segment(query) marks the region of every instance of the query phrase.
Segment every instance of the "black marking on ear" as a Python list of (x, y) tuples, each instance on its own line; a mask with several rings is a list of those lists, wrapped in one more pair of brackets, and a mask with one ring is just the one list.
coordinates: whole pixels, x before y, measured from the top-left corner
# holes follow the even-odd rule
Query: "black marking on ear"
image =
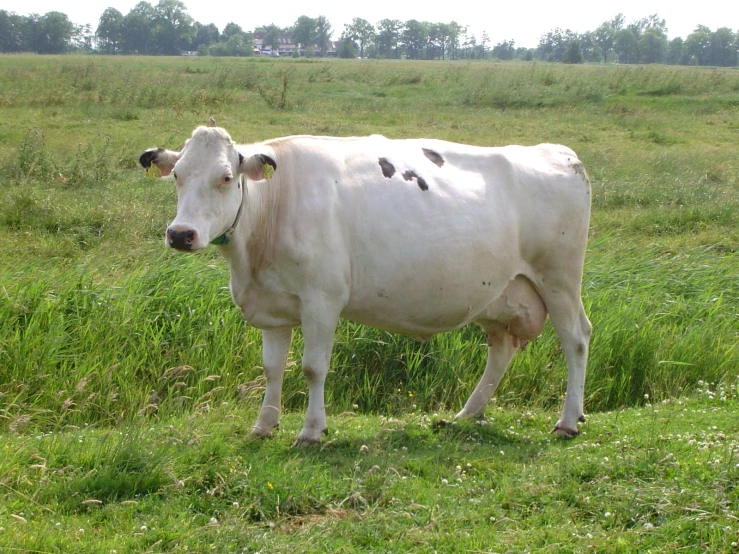
[(269, 164), (276, 172), (277, 166), (277, 165), (274, 159), (266, 155), (262, 154), (258, 154), (257, 157), (260, 163), (263, 164)]
[(395, 174), (396, 170), (392, 163), (390, 163), (387, 158), (379, 158), (379, 164), (382, 170), (383, 175), (387, 178), (391, 178)]
[(439, 167), (441, 167), (444, 165), (445, 161), (439, 153), (433, 150), (425, 148), (422, 148), (424, 155), (431, 161)]
[(238, 151), (239, 159), (239, 165), (242, 165), (244, 161), (244, 155), (239, 152)]
[(411, 181), (414, 178), (416, 178), (418, 186), (422, 191), (426, 191), (429, 189), (428, 185), (424, 179), (419, 176), (413, 171), (407, 170), (402, 174), (404, 179), (407, 181)]
[(164, 152), (164, 148), (148, 149), (140, 156), (139, 161), (143, 168), (148, 170), (155, 161), (159, 153)]

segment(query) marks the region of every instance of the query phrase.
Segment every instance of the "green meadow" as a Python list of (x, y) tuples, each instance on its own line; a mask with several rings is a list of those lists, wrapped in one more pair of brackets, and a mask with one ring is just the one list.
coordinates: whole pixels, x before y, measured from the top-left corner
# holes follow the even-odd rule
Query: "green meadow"
[[(739, 347), (739, 71), (733, 69), (645, 66), (390, 61), (108, 57), (0, 56), (0, 552), (536, 552), (739, 551)], [(329, 434), (319, 448), (290, 448), (300, 426), (307, 390), (300, 369), (301, 335), (295, 333), (285, 380), (283, 428), (269, 441), (248, 436), (263, 390), (259, 332), (244, 324), (228, 293), (228, 268), (215, 249), (189, 256), (163, 248), (164, 230), (176, 213), (173, 182), (147, 178), (137, 162), (140, 152), (155, 145), (175, 149), (211, 116), (240, 143), (294, 134), (428, 137), (480, 145), (562, 143), (574, 149), (589, 170), (594, 198), (582, 296), (593, 327), (585, 397), (588, 419), (577, 439), (562, 442), (548, 433), (558, 416), (566, 381), (566, 366), (551, 326), (516, 356), (482, 422), (446, 423), (463, 404), (484, 369), (485, 337), (472, 327), (421, 342), (344, 322), (338, 329), (326, 392)]]

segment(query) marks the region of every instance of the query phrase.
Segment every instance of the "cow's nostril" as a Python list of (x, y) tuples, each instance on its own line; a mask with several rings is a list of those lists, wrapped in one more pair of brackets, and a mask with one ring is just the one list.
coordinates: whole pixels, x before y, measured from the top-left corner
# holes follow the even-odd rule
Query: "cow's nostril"
[(167, 241), (170, 247), (182, 250), (190, 250), (196, 239), (196, 233), (193, 229), (184, 230), (180, 230), (169, 228), (167, 231)]

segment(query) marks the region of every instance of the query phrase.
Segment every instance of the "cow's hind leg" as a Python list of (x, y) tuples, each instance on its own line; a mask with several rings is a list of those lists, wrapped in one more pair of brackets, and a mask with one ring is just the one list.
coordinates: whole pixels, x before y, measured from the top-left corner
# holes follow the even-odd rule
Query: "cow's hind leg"
[(563, 437), (573, 437), (579, 433), (577, 426), (578, 421), (584, 421), (584, 393), (586, 366), (591, 332), (592, 327), (586, 315), (579, 293), (579, 285), (576, 290), (569, 291), (563, 287), (562, 289), (552, 288), (542, 294), (545, 303), (556, 332), (560, 339), (568, 370), (567, 390), (561, 415), (553, 431)]
[(477, 386), (465, 404), (464, 408), (457, 414), (455, 418), (482, 418), (487, 404), (498, 386), (517, 348), (516, 342), (513, 336), (509, 334), (504, 325), (499, 324), (492, 328), (488, 329), (488, 355), (485, 370)]
[(278, 426), (281, 406), (281, 392), (284, 373), (292, 335), (292, 328), (262, 330), (263, 350), (263, 364), (266, 381), (265, 393), (259, 416), (251, 431), (256, 436), (267, 437), (271, 435), (272, 430)]

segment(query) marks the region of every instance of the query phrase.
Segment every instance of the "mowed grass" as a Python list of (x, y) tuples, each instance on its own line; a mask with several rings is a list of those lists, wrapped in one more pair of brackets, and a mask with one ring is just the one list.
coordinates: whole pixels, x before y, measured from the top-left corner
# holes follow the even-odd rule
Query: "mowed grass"
[[(396, 551), (607, 550), (734, 550), (736, 516), (736, 384), (739, 377), (739, 153), (739, 71), (697, 68), (348, 61), (0, 56), (0, 248), (0, 453), (0, 550), (63, 551)], [(163, 249), (163, 230), (176, 212), (173, 183), (146, 178), (136, 162), (141, 151), (154, 145), (178, 149), (193, 129), (212, 116), (241, 143), (290, 134), (421, 136), (482, 145), (564, 143), (579, 152), (593, 184), (593, 210), (582, 296), (594, 327), (586, 386), (587, 435), (565, 444), (549, 438), (565, 389), (566, 367), (551, 326), (516, 357), (488, 412), (488, 425), (433, 426), (459, 409), (481, 374), (486, 353), (484, 336), (472, 327), (422, 343), (345, 322), (338, 329), (327, 393), (330, 434), (324, 449), (298, 453), (288, 446), (300, 426), (307, 391), (300, 370), (301, 335), (295, 334), (285, 384), (283, 429), (273, 442), (252, 441), (246, 435), (263, 391), (259, 332), (244, 325), (228, 294), (228, 268), (214, 249), (190, 257)]]
[(48, 434), (0, 435), (1, 472), (0, 544), (5, 552), (426, 552), (703, 552), (735, 552), (739, 538), (736, 516), (739, 503), (738, 422), (739, 399), (734, 384), (724, 387), (701, 386), (694, 398), (593, 415), (581, 436), (572, 441), (560, 441), (542, 430), (556, 421), (552, 415), (512, 408), (490, 410), (484, 425), (465, 422), (439, 426), (434, 414), (407, 414), (393, 418), (347, 413), (335, 419), (330, 438), (319, 448), (295, 449), (288, 446), (302, 423), (298, 414), (289, 414), (273, 440), (250, 438), (247, 423), (257, 412), (225, 405), (207, 413), (199, 412), (146, 425), (69, 429)]

